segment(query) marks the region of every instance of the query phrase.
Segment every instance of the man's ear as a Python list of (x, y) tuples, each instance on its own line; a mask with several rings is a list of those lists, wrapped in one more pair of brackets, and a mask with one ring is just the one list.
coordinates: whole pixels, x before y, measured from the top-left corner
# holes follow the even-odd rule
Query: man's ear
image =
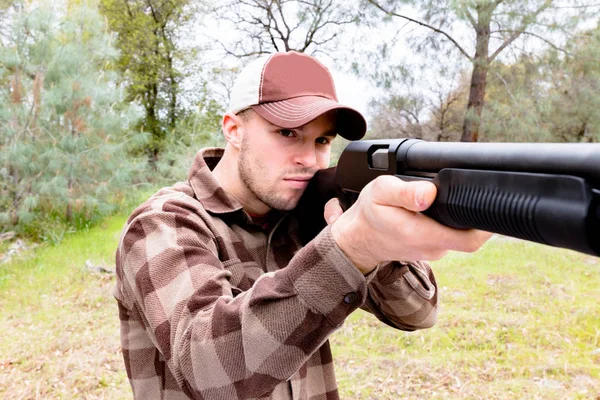
[(242, 125), (243, 121), (241, 117), (237, 115), (231, 113), (227, 113), (223, 116), (222, 123), (222, 131), (228, 143), (234, 147), (240, 150), (245, 129)]

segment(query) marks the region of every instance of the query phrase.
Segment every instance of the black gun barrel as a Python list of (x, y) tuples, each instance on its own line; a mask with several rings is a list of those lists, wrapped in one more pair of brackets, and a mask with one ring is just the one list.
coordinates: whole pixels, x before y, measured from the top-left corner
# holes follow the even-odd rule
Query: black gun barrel
[(397, 161), (404, 164), (405, 170), (428, 172), (437, 172), (444, 168), (453, 168), (504, 171), (515, 171), (579, 176), (595, 183), (600, 183), (600, 144), (580, 143), (484, 143), (446, 142), (428, 142), (415, 139), (409, 139), (402, 142), (398, 149)]

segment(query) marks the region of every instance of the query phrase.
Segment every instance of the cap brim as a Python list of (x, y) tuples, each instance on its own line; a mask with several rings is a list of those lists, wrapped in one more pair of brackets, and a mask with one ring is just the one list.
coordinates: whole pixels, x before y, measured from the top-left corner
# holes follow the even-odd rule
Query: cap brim
[(271, 123), (277, 126), (288, 129), (297, 128), (307, 124), (330, 110), (337, 110), (336, 127), (337, 133), (341, 136), (349, 140), (356, 140), (360, 139), (365, 135), (367, 126), (366, 121), (361, 113), (349, 107), (341, 105), (335, 101), (323, 97), (315, 96), (304, 96), (275, 102), (264, 103), (259, 105), (253, 105), (252, 109), (262, 117)]

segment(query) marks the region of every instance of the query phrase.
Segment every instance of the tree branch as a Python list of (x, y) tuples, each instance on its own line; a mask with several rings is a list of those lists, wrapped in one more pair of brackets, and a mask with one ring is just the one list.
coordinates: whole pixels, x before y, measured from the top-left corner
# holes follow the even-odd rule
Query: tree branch
[(468, 9), (465, 9), (465, 14), (467, 17), (467, 18), (474, 28), (477, 24), (477, 23), (473, 16)]
[(552, 6), (549, 8), (556, 9), (584, 9), (596, 7), (600, 7), (600, 3), (595, 3), (597, 4), (578, 5), (580, 6), (575, 5), (571, 6)]
[[(488, 57), (488, 62), (492, 62), (503, 50), (513, 42), (522, 34), (526, 31), (525, 30), (529, 24), (527, 23), (522, 23), (521, 27), (517, 30), (513, 32), (512, 36), (505, 40), (503, 44), (499, 47), (496, 50), (492, 55)], [(552, 0), (547, 0), (532, 14), (526, 15), (527, 19), (531, 19), (532, 17), (536, 17), (542, 12), (551, 6)]]
[[(283, 41), (286, 51), (290, 50), (289, 49), (289, 30), (286, 36), (281, 30), (274, 15), (272, 10), (273, 2), (272, 2), (263, 9), (267, 12), (269, 22), (267, 30), (269, 35), (270, 36), (274, 46), (278, 51), (271, 29), (273, 29), (278, 34), (280, 39)], [(277, 1), (278, 7), (282, 6)], [(284, 25), (288, 26), (287, 25), (284, 19)], [(274, 24), (272, 26), (271, 22)]]
[[(532, 36), (540, 40), (549, 45), (556, 50), (570, 56), (573, 56), (573, 54), (562, 48), (561, 48), (553, 43), (547, 39), (539, 35), (532, 32), (526, 31), (521, 31), (520, 34)], [(502, 30), (499, 30), (494, 32), (501, 33), (505, 32), (508, 33), (513, 32), (515, 31)]]
[(458, 42), (447, 33), (438, 28), (421, 21), (416, 20), (407, 16), (397, 13), (393, 11), (387, 10), (376, 1), (374, 0), (367, 0), (374, 6), (388, 15), (393, 16), (407, 20), (429, 29), (446, 37), (469, 61), (473, 62), (474, 58), (469, 55)]

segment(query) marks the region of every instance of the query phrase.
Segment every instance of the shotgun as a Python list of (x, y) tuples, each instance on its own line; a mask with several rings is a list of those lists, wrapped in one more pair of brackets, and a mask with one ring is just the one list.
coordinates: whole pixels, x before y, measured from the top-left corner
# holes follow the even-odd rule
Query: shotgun
[[(428, 142), (416, 139), (382, 139), (351, 142), (342, 153), (336, 167), (320, 171), (315, 175), (299, 203), (297, 211), (304, 225), (300, 232), (306, 243), (326, 225), (324, 218), (314, 218), (315, 211), (332, 197), (337, 196), (344, 210), (353, 205), (363, 187), (380, 175), (393, 175), (406, 181), (427, 180), (435, 184), (438, 191), (435, 201), (424, 213), (440, 223), (458, 229), (474, 228), (556, 247), (564, 248), (595, 256), (600, 256), (600, 144), (576, 143), (502, 143)], [(310, 215), (315, 222), (305, 225)]]

